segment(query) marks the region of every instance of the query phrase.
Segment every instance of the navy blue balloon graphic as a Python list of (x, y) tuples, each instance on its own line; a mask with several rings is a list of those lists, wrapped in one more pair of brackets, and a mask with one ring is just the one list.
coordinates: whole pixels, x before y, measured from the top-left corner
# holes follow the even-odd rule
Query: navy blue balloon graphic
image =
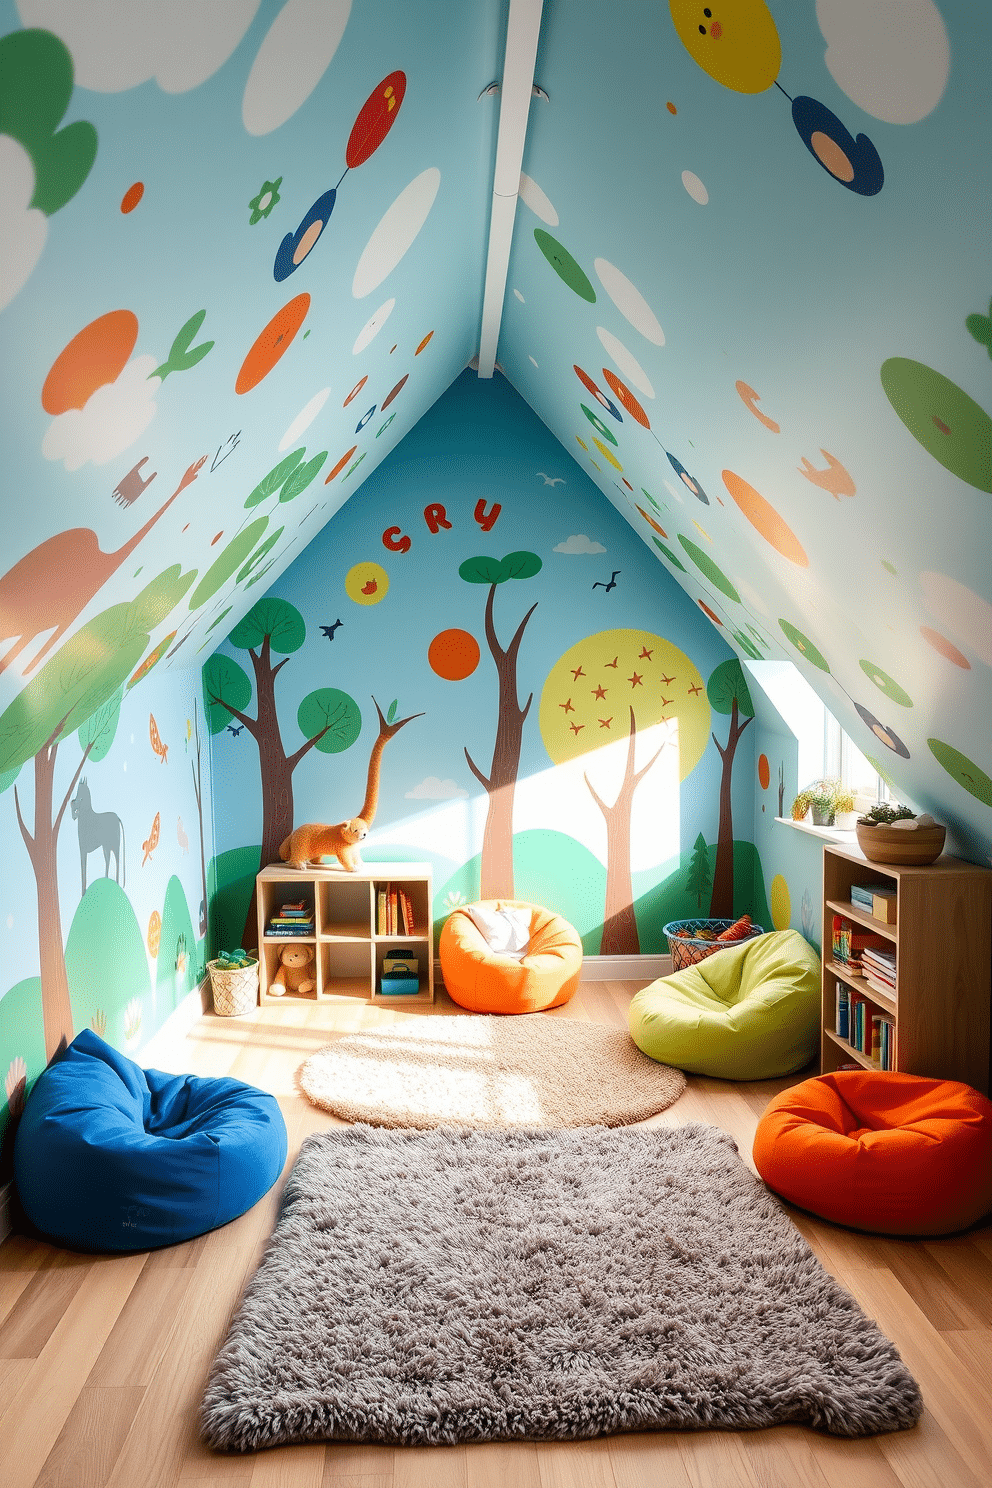
[(809, 97), (797, 96), (792, 100), (792, 118), (801, 139), (821, 167), (848, 189), (863, 196), (874, 196), (882, 189), (884, 178), (882, 163), (874, 145), (866, 135), (860, 134), (855, 138), (825, 105)]
[(689, 473), (677, 458), (666, 450), (667, 458), (678, 476), (692, 493), (704, 504), (709, 505), (709, 499), (702, 487)]

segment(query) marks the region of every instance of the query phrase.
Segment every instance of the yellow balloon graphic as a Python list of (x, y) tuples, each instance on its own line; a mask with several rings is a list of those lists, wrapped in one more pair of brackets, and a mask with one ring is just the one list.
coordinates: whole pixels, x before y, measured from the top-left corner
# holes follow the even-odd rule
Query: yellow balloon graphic
[(378, 564), (371, 562), (362, 562), (352, 567), (346, 576), (345, 587), (347, 596), (360, 605), (373, 605), (379, 603), (385, 596), (389, 587), (389, 579), (385, 570)]
[(776, 81), (781, 64), (781, 46), (776, 26), (764, 0), (715, 0), (705, 5), (694, 0), (669, 0), (673, 22), (680, 39), (694, 61), (717, 82), (728, 89), (744, 93), (762, 93)]
[(780, 874), (776, 874), (771, 883), (770, 896), (770, 905), (772, 921), (776, 930), (784, 930), (789, 928), (791, 920), (791, 900), (788, 885), (784, 877)]

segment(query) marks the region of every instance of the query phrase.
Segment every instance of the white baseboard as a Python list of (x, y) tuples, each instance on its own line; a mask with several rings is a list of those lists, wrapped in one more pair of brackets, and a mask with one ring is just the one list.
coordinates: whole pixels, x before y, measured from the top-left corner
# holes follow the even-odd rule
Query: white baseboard
[[(671, 975), (673, 971), (671, 955), (655, 954), (600, 956), (584, 956), (580, 977), (581, 981), (638, 981), (651, 980)], [(436, 987), (444, 985), (440, 961), (434, 960), (434, 979)]]
[(13, 1191), (13, 1180), (0, 1185), (0, 1245), (2, 1245), (12, 1232), (11, 1202)]
[(620, 981), (649, 980), (671, 975), (673, 970), (671, 955), (657, 954), (630, 954), (609, 956), (584, 956), (582, 966), (581, 981), (597, 981), (616, 980)]
[(155, 1067), (155, 1058), (162, 1057), (158, 1051), (169, 1049), (191, 1029), (200, 1017), (213, 1006), (209, 974), (204, 980), (191, 990), (147, 1042), (140, 1045), (134, 1056), (144, 1067)]

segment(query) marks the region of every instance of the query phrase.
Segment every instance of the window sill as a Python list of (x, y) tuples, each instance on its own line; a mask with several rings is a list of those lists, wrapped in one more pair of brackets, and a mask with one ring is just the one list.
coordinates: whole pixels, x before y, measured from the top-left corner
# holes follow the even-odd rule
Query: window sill
[(776, 822), (790, 828), (826, 841), (844, 844), (850, 844), (858, 841), (854, 830), (846, 831), (833, 827), (815, 826), (804, 821), (797, 822), (789, 818), (775, 817)]

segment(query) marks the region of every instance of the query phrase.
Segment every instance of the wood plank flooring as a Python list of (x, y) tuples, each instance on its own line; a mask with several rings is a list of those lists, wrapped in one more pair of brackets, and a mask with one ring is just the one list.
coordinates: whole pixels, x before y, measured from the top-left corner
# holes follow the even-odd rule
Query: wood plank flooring
[[(819, 1258), (895, 1342), (925, 1394), (926, 1413), (918, 1429), (852, 1442), (792, 1426), (753, 1432), (649, 1432), (585, 1442), (407, 1449), (341, 1444), (294, 1446), (242, 1457), (218, 1456), (199, 1443), (195, 1420), (208, 1368), (274, 1222), (281, 1183), (247, 1215), (221, 1230), (170, 1250), (124, 1257), (79, 1257), (16, 1234), (0, 1248), (0, 1483), (6, 1488), (657, 1488), (989, 1488), (992, 1472), (992, 1225), (946, 1240), (902, 1241), (860, 1236), (786, 1209)], [(335, 1030), (371, 1028), (400, 1019), (460, 1012), (441, 991), (434, 1008), (407, 1013), (340, 999), (322, 1005), (290, 1000), (239, 1020), (206, 1016), (155, 1060), (161, 1068), (241, 1078), (275, 1093), (289, 1127), (289, 1169), (305, 1136), (340, 1123), (312, 1106), (295, 1090), (294, 1071)], [(794, 1080), (739, 1084), (692, 1077), (682, 1098), (651, 1123), (711, 1122), (730, 1132), (748, 1163), (755, 1125), (769, 1098)], [(626, 1026), (626, 1008), (639, 983), (584, 983), (571, 1005), (547, 1015)]]

